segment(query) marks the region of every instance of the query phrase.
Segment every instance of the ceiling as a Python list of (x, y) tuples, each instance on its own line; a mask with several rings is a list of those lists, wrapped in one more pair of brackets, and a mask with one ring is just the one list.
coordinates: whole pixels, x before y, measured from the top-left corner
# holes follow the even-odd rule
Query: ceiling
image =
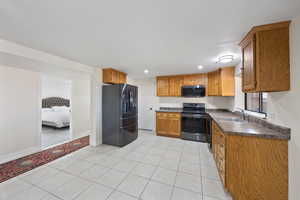
[[(184, 73), (207, 72), (220, 66), (216, 63), (217, 57), (229, 53), (235, 55), (236, 59), (232, 64), (238, 64), (240, 55), (238, 43), (253, 25), (257, 25), (291, 19), (300, 14), (300, 0), (228, 0), (224, 1), (216, 0), (108, 0), (49, 0), (45, 1), (27, 0), (2, 0), (0, 7), (0, 37), (26, 46), (96, 67), (113, 67), (126, 72), (133, 78), (141, 78), (149, 76)], [(198, 65), (203, 65), (204, 69), (200, 72), (197, 68)], [(147, 69), (151, 72), (147, 75), (142, 72)]]

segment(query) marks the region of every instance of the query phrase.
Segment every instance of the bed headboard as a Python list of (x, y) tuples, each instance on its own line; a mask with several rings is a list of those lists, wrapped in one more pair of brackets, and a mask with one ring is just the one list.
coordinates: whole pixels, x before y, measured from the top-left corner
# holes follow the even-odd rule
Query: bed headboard
[(65, 99), (60, 97), (50, 97), (42, 99), (42, 108), (50, 108), (54, 106), (65, 106), (69, 107), (70, 105), (70, 101), (69, 99)]

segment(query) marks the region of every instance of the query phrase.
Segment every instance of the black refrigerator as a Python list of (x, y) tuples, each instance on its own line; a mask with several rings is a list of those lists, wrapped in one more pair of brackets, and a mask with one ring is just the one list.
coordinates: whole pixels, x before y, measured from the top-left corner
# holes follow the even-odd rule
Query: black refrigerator
[(103, 85), (102, 96), (102, 136), (103, 144), (113, 145), (121, 147), (126, 145), (137, 139), (138, 135), (138, 87), (126, 84), (115, 84), (113, 85)]

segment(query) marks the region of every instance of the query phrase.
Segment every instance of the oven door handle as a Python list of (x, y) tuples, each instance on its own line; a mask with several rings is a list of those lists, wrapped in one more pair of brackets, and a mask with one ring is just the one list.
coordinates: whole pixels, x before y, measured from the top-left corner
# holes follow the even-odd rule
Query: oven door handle
[(182, 117), (188, 118), (192, 118), (201, 119), (199, 118), (205, 119), (209, 119), (209, 116), (205, 115), (198, 115), (200, 114), (196, 115), (186, 114), (182, 114)]

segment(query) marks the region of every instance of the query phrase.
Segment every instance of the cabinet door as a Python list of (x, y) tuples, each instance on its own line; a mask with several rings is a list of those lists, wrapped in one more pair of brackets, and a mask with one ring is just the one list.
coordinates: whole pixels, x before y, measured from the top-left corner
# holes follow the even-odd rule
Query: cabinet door
[(191, 75), (185, 75), (184, 78), (183, 84), (186, 86), (191, 85), (193, 85), (193, 76)]
[(168, 128), (168, 135), (178, 137), (180, 137), (181, 133), (181, 119), (179, 118), (168, 118), (169, 121), (168, 122), (169, 127)]
[(167, 134), (168, 132), (169, 126), (169, 122), (168, 118), (163, 116), (158, 116), (157, 114), (156, 119), (156, 132), (160, 134)]
[(119, 72), (115, 70), (112, 70), (112, 82), (115, 83), (119, 83)]
[(214, 158), (216, 159), (217, 145), (217, 139), (216, 126), (214, 120), (212, 123), (212, 150)]
[(214, 70), (212, 77), (212, 96), (216, 96), (217, 94), (217, 89), (216, 86), (217, 88), (216, 79), (216, 73)]
[(102, 77), (103, 75), (103, 82), (106, 83), (113, 83), (113, 79), (112, 75), (113, 69), (107, 68), (108, 69), (103, 69), (102, 75), (103, 73)]
[(127, 75), (125, 73), (121, 72), (119, 72), (119, 83), (121, 84), (125, 84), (127, 81)]
[(263, 31), (256, 33), (256, 67), (256, 79), (257, 83), (256, 87), (256, 91), (268, 92), (275, 91), (286, 91), (290, 89), (290, 69), (289, 65), (290, 61), (289, 46), (289, 28), (283, 28), (270, 31)]
[(106, 68), (104, 69), (103, 70), (103, 83), (117, 84), (120, 83), (126, 83), (126, 74), (122, 72), (120, 72), (114, 69), (110, 68)]
[(194, 76), (194, 84), (197, 85), (205, 85), (203, 86), (207, 85), (207, 78), (206, 74), (197, 74), (195, 75)]
[(215, 72), (215, 95), (218, 96), (222, 96), (221, 83), (221, 69), (220, 69), (216, 71)]
[(169, 96), (169, 78), (167, 77), (158, 77), (157, 80), (157, 96)]
[(170, 77), (169, 80), (169, 96), (181, 96), (181, 88), (183, 84), (183, 78), (181, 77)]
[(206, 85), (206, 75), (204, 74), (195, 74), (191, 75), (185, 75), (184, 78), (184, 83), (182, 84), (187, 85), (192, 85), (190, 86), (197, 85)]
[(220, 70), (219, 70), (212, 72), (208, 73), (208, 95), (211, 96), (219, 96), (221, 95), (221, 91), (220, 86), (221, 88), (220, 77)]
[(250, 91), (255, 91), (256, 87), (256, 81), (255, 58), (255, 37), (252, 38), (254, 39), (250, 39), (246, 46), (242, 49), (243, 58), (242, 84), (244, 93), (245, 92)]
[(213, 78), (214, 73), (213, 72), (209, 72), (208, 75), (208, 84), (207, 91), (208, 89), (207, 93), (209, 96), (213, 96), (214, 94), (213, 87), (214, 83)]
[(235, 67), (226, 67), (221, 69), (221, 95), (224, 96), (235, 96)]

